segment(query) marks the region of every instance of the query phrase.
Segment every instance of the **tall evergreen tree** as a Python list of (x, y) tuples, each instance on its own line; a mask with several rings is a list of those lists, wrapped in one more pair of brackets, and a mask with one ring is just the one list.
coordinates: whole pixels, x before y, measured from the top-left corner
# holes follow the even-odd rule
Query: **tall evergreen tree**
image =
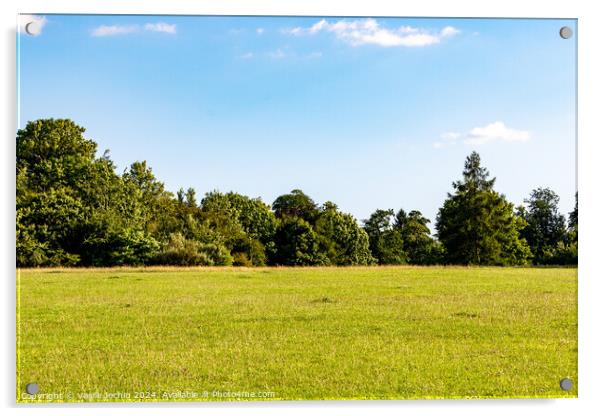
[(513, 206), (503, 196), (494, 190), (495, 178), (489, 179), (489, 171), (482, 166), (480, 156), (473, 151), (466, 159), (463, 174), (463, 180), (453, 182), (454, 194), (450, 193), (438, 213), (436, 227), (439, 239), (445, 248), (447, 261), (451, 263), (466, 264), (489, 264), (493, 265), (522, 264), (527, 263), (530, 253), (527, 242), (518, 235), (522, 225), (513, 212)]

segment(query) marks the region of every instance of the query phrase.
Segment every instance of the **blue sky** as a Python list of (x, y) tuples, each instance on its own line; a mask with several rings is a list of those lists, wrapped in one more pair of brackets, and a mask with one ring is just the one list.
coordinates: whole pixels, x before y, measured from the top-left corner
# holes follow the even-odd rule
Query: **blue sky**
[(297, 17), (91, 16), (21, 16), (21, 22), (37, 20), (42, 32), (37, 36), (18, 34), (19, 127), (36, 118), (70, 118), (87, 129), (86, 136), (98, 142), (100, 152), (108, 148), (120, 172), (134, 160), (146, 160), (171, 191), (192, 186), (201, 194), (213, 189), (232, 190), (271, 202), (279, 195), (299, 187), (320, 203), (331, 200), (361, 221), (377, 208), (418, 209), (433, 221), (454, 180), (459, 179), (465, 157), (475, 149), (497, 181), (496, 189), (518, 204), (537, 186), (550, 187), (559, 194), (561, 211), (566, 214), (573, 207), (576, 188), (575, 143), (575, 37), (565, 41), (557, 34), (562, 25), (576, 29), (574, 20), (432, 19)]

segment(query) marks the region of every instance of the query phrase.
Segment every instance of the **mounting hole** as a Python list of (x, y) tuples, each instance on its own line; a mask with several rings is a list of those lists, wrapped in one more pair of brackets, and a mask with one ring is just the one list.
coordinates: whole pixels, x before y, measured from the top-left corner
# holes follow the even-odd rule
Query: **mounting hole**
[(572, 380), (568, 378), (565, 378), (560, 380), (560, 388), (563, 390), (568, 391), (572, 389), (573, 388), (573, 384)]
[(572, 37), (573, 32), (571, 28), (567, 26), (565, 26), (560, 29), (559, 33), (562, 39), (568, 39)]
[(38, 393), (39, 391), (39, 385), (36, 383), (27, 383), (25, 389), (27, 393), (27, 394), (34, 395)]
[(35, 36), (39, 35), (41, 31), (41, 26), (38, 22), (34, 21), (27, 23), (25, 27), (25, 31), (30, 35)]

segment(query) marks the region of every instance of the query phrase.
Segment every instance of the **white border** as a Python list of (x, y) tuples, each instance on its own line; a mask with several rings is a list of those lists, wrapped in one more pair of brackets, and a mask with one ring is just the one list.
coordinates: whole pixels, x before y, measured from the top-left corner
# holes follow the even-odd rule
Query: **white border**
[[(316, 416), (335, 413), (362, 414), (371, 411), (387, 414), (413, 413), (463, 415), (522, 413), (539, 413), (548, 415), (589, 414), (602, 407), (602, 371), (600, 355), (602, 351), (599, 319), (601, 315), (602, 273), (597, 259), (602, 232), (600, 219), (602, 166), (600, 162), (602, 134), (600, 126), (602, 65), (600, 55), (600, 42), (602, 38), (602, 14), (595, 9), (596, 1), (583, 2), (550, 0), (538, 2), (521, 0), (489, 1), (459, 0), (424, 0), (395, 4), (391, 1), (321, 0), (239, 0), (235, 1), (151, 0), (88, 0), (84, 1), (54, 0), (11, 0), (0, 2), (2, 27), (1, 62), (3, 93), (0, 103), (1, 126), (3, 131), (0, 168), (2, 184), (0, 258), (5, 272), (2, 278), (1, 362), (3, 371), (0, 377), (1, 405), (7, 415), (80, 415), (83, 409), (88, 414), (107, 416), (125, 413), (144, 416), (163, 415), (171, 409), (186, 414), (211, 413), (241, 413), (262, 415), (305, 414), (309, 411)], [(579, 19), (579, 143), (578, 156), (580, 215), (579, 310), (579, 399), (549, 400), (433, 401), (383, 402), (214, 403), (190, 404), (131, 404), (27, 407), (15, 405), (15, 317), (14, 222), (16, 102), (15, 61), (16, 13), (176, 14), (299, 15), (493, 17), (554, 17)]]

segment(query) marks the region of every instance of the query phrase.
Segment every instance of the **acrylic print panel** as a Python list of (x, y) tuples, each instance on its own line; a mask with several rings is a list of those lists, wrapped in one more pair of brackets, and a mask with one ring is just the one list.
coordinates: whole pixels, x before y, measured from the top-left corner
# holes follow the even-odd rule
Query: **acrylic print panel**
[(65, 15), (21, 15), (18, 36), (18, 128), (16, 132), (17, 402), (178, 401), (577, 397), (577, 330), (576, 71), (577, 21), (568, 19), (497, 19)]

